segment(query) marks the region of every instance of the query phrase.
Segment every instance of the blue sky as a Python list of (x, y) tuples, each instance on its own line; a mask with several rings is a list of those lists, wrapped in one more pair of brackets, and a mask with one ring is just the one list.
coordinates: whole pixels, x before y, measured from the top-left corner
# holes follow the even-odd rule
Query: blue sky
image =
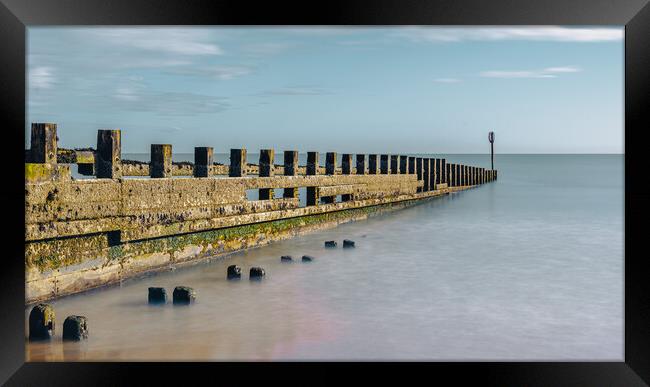
[[(123, 153), (148, 152), (150, 143), (171, 143), (175, 153), (192, 152), (194, 146), (213, 146), (218, 153), (245, 146), (251, 153), (263, 148), (364, 153), (488, 153), (487, 131), (496, 133), (495, 149), (501, 153), (623, 153), (624, 84), (623, 27), (539, 27), (414, 27), (356, 28), (308, 27), (301, 28), (143, 27), (29, 27), (28, 33), (28, 122), (57, 122), (61, 147), (94, 146), (98, 128), (121, 128)], [(26, 127), (26, 147), (30, 138)]]

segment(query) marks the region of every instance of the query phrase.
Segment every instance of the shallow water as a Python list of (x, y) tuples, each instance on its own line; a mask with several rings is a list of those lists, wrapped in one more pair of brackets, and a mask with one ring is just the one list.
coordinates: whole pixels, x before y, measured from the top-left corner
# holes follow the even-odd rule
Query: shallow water
[[(53, 301), (57, 317), (57, 332), (52, 342), (27, 344), (27, 360), (185, 360), (314, 359), (529, 360), (622, 360), (623, 350), (623, 155), (498, 155), (499, 180), (471, 190), (425, 201), (415, 206), (273, 244), (172, 271), (125, 282), (121, 285)], [(197, 291), (197, 303), (189, 306), (147, 306), (147, 287), (164, 285), (169, 296), (176, 285), (189, 285)], [(88, 317), (90, 337), (86, 342), (61, 344), (61, 329), (66, 315), (79, 314)], [(482, 155), (450, 155), (447, 161), (489, 166), (489, 157)], [(226, 266), (233, 264), (241, 265), (244, 273), (242, 281), (226, 281)], [(261, 283), (248, 281), (248, 268), (262, 265), (268, 276)], [(343, 238), (356, 240), (356, 249), (340, 249)], [(339, 240), (338, 249), (323, 249), (324, 240)], [(280, 255), (293, 255), (295, 263), (280, 263)], [(313, 263), (299, 262), (304, 253), (316, 257)]]

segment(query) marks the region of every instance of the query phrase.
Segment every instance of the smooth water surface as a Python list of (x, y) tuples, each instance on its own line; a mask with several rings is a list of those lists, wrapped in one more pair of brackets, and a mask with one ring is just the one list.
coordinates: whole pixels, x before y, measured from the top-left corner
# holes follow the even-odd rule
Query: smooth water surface
[[(467, 191), (425, 201), (418, 205), (218, 259), (126, 282), (121, 285), (53, 301), (57, 317), (57, 334), (50, 343), (32, 343), (27, 346), (27, 360), (137, 360), (310, 359), (532, 360), (622, 360), (623, 352), (623, 155), (498, 155), (496, 162), (500, 180)], [(189, 285), (197, 291), (197, 303), (188, 307), (147, 305), (147, 287), (164, 286), (170, 295), (176, 285)], [(90, 339), (80, 343), (60, 343), (64, 317), (74, 314), (88, 316)], [(489, 167), (489, 155), (449, 155), (448, 161)], [(226, 281), (226, 266), (233, 264), (241, 265), (244, 273), (242, 281)], [(268, 274), (260, 283), (247, 280), (250, 266), (263, 266)], [(356, 240), (356, 249), (340, 249), (343, 238)], [(338, 249), (323, 249), (324, 240), (339, 240)], [(317, 258), (311, 263), (300, 263), (300, 257), (306, 253)], [(280, 263), (280, 255), (292, 255), (296, 263)]]

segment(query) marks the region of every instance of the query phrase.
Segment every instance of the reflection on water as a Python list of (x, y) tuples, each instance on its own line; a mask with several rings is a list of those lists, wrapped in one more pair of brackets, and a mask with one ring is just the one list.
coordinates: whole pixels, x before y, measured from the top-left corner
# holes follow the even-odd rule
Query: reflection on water
[[(498, 157), (499, 181), (476, 189), (436, 199), (401, 210), (207, 262), (126, 282), (119, 286), (52, 301), (57, 315), (57, 334), (50, 343), (29, 343), (26, 360), (86, 360), (375, 359), (485, 360), (512, 359), (549, 360), (621, 360), (623, 355), (623, 156), (502, 156)], [(192, 286), (198, 294), (195, 306), (147, 306), (147, 287), (164, 286), (170, 295), (176, 285)], [(88, 316), (89, 340), (79, 343), (61, 343), (62, 320), (73, 313)], [(355, 239), (356, 249), (323, 249), (324, 240)], [(489, 165), (486, 156), (450, 156), (450, 161)], [(248, 281), (248, 268), (261, 265), (268, 274), (262, 282)], [(226, 281), (226, 266), (233, 264), (242, 266), (243, 280)], [(280, 263), (280, 255), (293, 255), (295, 263)], [(313, 263), (300, 263), (302, 254), (316, 257)]]

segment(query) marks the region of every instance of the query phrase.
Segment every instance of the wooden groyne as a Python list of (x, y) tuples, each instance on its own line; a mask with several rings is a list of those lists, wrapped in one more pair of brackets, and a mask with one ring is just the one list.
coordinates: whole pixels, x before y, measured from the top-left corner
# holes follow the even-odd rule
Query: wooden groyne
[[(342, 154), (340, 168), (336, 152), (326, 152), (324, 166), (320, 165), (319, 152), (308, 152), (306, 165), (298, 165), (298, 151), (284, 151), (283, 165), (276, 165), (274, 149), (261, 149), (258, 165), (246, 163), (246, 149), (230, 149), (230, 165), (214, 163), (212, 147), (196, 147), (194, 163), (172, 163), (172, 146), (168, 144), (152, 144), (150, 163), (123, 161), (121, 157), (121, 130), (98, 130), (96, 149), (64, 150), (57, 147), (56, 123), (33, 123), (31, 135), (31, 148), (26, 151), (25, 178), (25, 229), (26, 302), (31, 303), (50, 299), (121, 281), (139, 274), (207, 257), (265, 244), (304, 232), (332, 226), (345, 221), (364, 218), (374, 211), (403, 207), (419, 200), (471, 188), (497, 179), (497, 171), (473, 166), (447, 163), (444, 158), (426, 158), (407, 155)], [(77, 164), (79, 173), (96, 177), (77, 180), (71, 177), (70, 164)], [(248, 200), (247, 190), (258, 190), (259, 200)], [(304, 189), (307, 205), (301, 206), (298, 191)], [(282, 194), (275, 198), (275, 189), (282, 189)]]

